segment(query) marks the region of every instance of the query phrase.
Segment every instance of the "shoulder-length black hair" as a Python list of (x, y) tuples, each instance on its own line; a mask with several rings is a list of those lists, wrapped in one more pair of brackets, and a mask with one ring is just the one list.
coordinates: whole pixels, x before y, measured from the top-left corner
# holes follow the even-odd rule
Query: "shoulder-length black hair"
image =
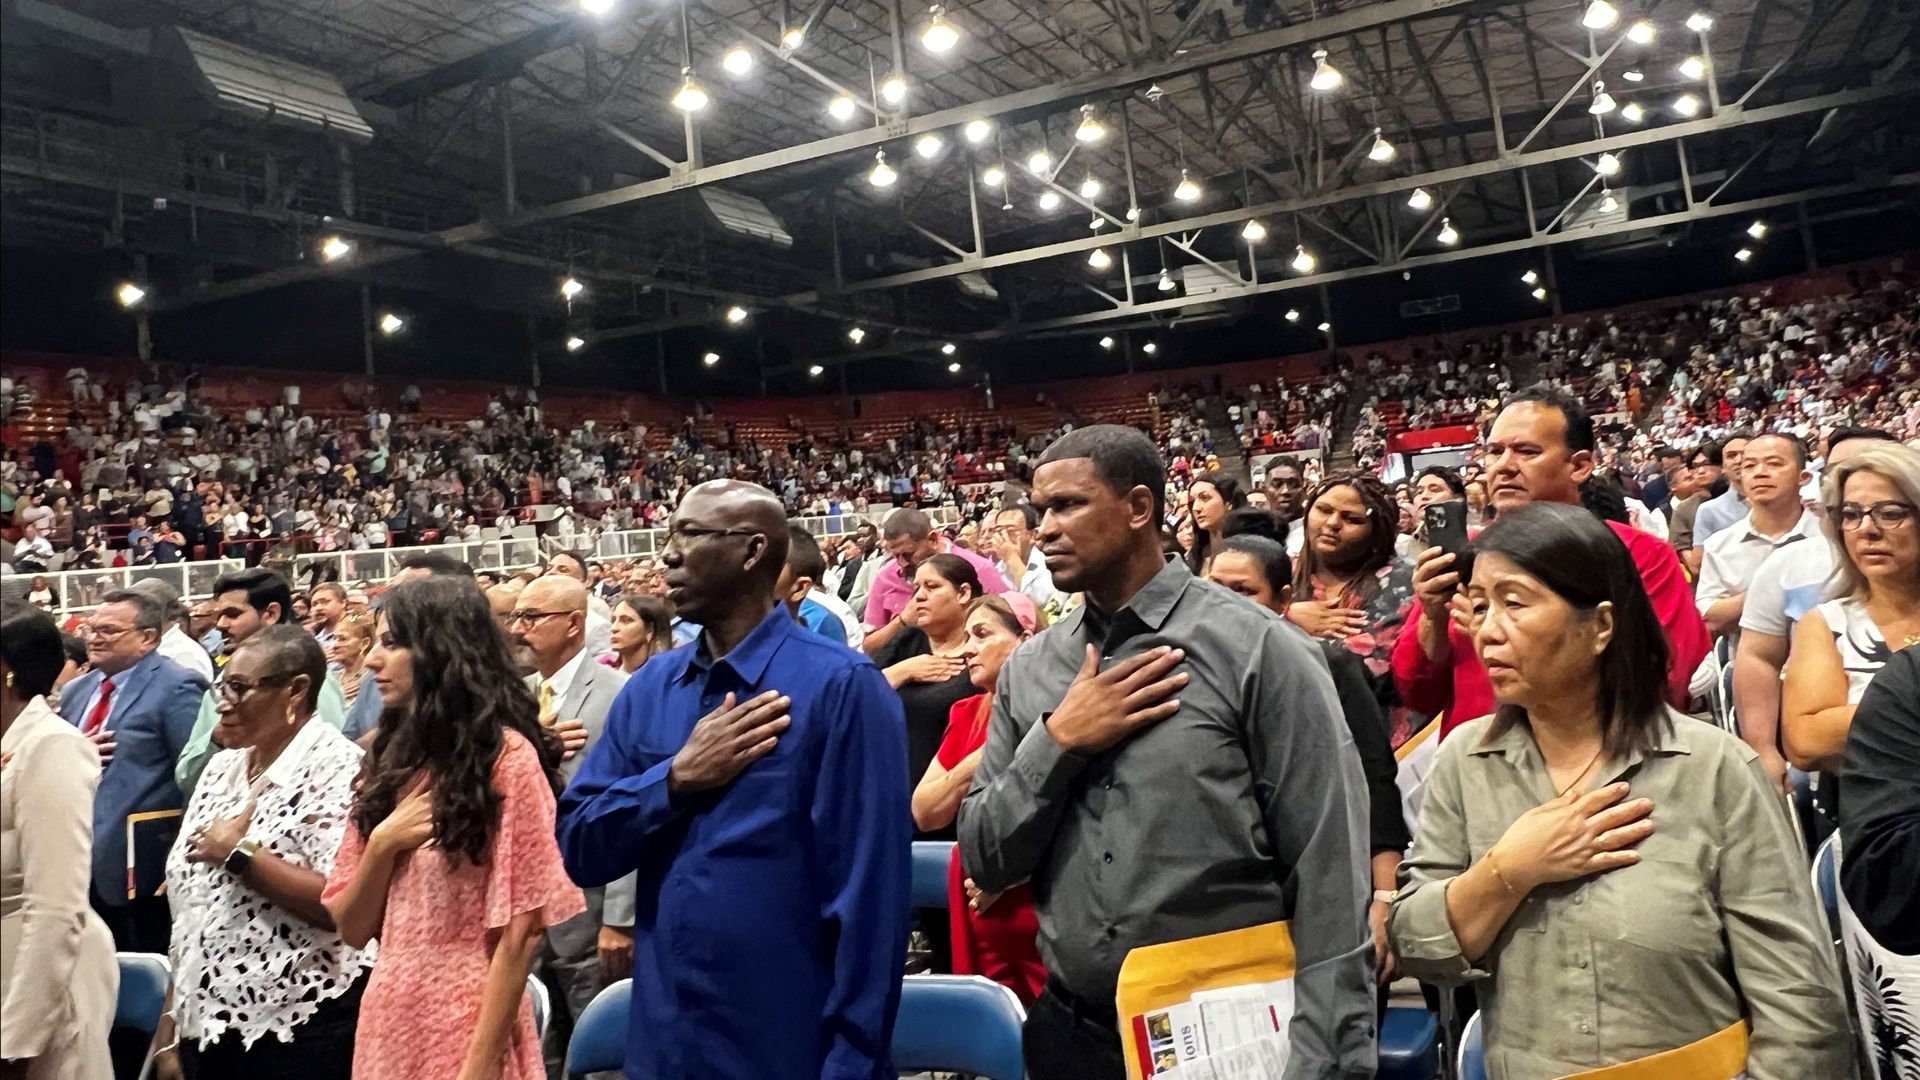
[[(1586, 616), (1604, 602), (1612, 604), (1613, 633), (1598, 661), (1598, 707), (1604, 752), (1613, 757), (1649, 750), (1668, 720), (1665, 701), (1669, 647), (1629, 550), (1609, 526), (1584, 508), (1556, 503), (1533, 503), (1503, 515), (1471, 545), (1477, 557), (1495, 553), (1507, 559)], [(1496, 736), (1527, 720), (1523, 708), (1503, 705), (1497, 709), (1489, 735)]]
[[(1366, 509), (1370, 530), (1366, 545), (1352, 579), (1344, 591), (1343, 598), (1358, 606), (1370, 604), (1378, 596), (1381, 586), (1376, 572), (1397, 558), (1398, 505), (1379, 479), (1364, 473), (1352, 471), (1333, 474), (1314, 487), (1303, 502), (1303, 514), (1298, 526), (1304, 529), (1313, 505), (1329, 491), (1341, 487), (1351, 488)], [(1304, 538), (1294, 569), (1295, 597), (1305, 600), (1313, 597), (1313, 580), (1324, 564), (1309, 536)]]
[(435, 840), (451, 855), (483, 863), (497, 828), (503, 798), (492, 784), (492, 772), (504, 744), (503, 728), (519, 732), (535, 747), (556, 796), (562, 787), (560, 740), (539, 723), (536, 700), (521, 678), (482, 592), (467, 578), (431, 576), (407, 582), (388, 593), (383, 611), (395, 645), (411, 652), (412, 701), (385, 708), (363, 770), (352, 821), (366, 836), (392, 812), (400, 792), (419, 769), (431, 773), (434, 792)]

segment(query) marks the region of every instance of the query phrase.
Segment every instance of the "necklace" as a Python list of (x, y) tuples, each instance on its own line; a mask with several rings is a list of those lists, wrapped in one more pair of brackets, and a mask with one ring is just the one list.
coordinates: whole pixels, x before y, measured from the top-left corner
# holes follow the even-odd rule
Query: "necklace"
[(1556, 792), (1555, 799), (1562, 798), (1583, 780), (1599, 761), (1604, 749), (1603, 745), (1593, 756), (1576, 777), (1565, 787)]

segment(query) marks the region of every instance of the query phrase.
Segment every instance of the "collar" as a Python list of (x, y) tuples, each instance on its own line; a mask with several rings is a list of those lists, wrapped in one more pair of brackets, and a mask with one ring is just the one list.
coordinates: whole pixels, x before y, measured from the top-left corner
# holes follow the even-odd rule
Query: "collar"
[[(1646, 752), (1633, 751), (1621, 759), (1609, 759), (1598, 775), (1595, 787), (1611, 782), (1648, 757), (1691, 754), (1692, 748), (1687, 726), (1698, 721), (1669, 707), (1665, 709), (1665, 725), (1656, 725), (1652, 747)], [(1515, 724), (1499, 736), (1488, 734), (1478, 743), (1467, 748), (1468, 753), (1476, 756), (1505, 755), (1513, 764), (1538, 763), (1545, 768), (1530, 731), (1525, 725)]]
[(716, 660), (710, 657), (707, 638), (701, 633), (678, 681), (690, 681), (695, 673), (705, 673), (723, 664), (729, 668), (744, 682), (750, 685), (759, 683), (772, 658), (788, 635), (806, 629), (793, 618), (784, 604), (776, 603), (760, 623), (726, 655)]
[(1752, 512), (1743, 521), (1744, 532), (1741, 536), (1741, 542), (1755, 541), (1766, 543), (1776, 548), (1792, 542), (1808, 538), (1820, 529), (1820, 521), (1811, 511), (1803, 509), (1802, 515), (1787, 531), (1776, 538), (1760, 533), (1754, 526)]
[(277, 787), (286, 786), (297, 781), (299, 771), (306, 757), (322, 738), (327, 725), (316, 712), (302, 727), (265, 772), (264, 778), (268, 784)]
[(584, 645), (549, 678), (544, 680), (544, 685), (551, 686), (556, 701), (567, 696), (581, 668), (586, 652)]
[(1150, 631), (1158, 631), (1195, 578), (1184, 564), (1176, 560), (1167, 563), (1116, 612), (1109, 615), (1096, 609), (1090, 598), (1067, 617), (1072, 623), (1068, 631), (1076, 634), (1090, 617), (1108, 629), (1119, 617), (1130, 612)]

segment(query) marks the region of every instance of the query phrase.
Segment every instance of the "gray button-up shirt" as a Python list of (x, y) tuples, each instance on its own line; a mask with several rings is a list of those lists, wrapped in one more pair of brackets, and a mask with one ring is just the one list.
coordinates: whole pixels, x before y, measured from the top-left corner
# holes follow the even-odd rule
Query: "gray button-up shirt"
[[(1365, 781), (1324, 659), (1304, 635), (1264, 609), (1175, 565), (1171, 563), (1112, 616), (1084, 605), (1016, 651), (1000, 674), (983, 760), (958, 818), (965, 872), (989, 893), (1029, 880), (1038, 907), (1041, 951), (1050, 972), (1078, 997), (1110, 1003), (1128, 950), (1291, 918), (1298, 965), (1288, 1078), (1372, 1077), (1375, 1066), (1367, 869), (1369, 857)], [(1090, 643), (1110, 662), (1167, 644), (1186, 650), (1179, 712), (1097, 756), (1065, 751), (1043, 722), (1064, 698)]]
[(1837, 966), (1810, 884), (1804, 853), (1778, 793), (1746, 743), (1718, 728), (1671, 710), (1649, 753), (1608, 760), (1591, 787), (1627, 780), (1630, 798), (1651, 798), (1655, 831), (1637, 847), (1637, 865), (1533, 890), (1504, 926), (1487, 955), (1468, 963), (1446, 910), (1447, 885), (1488, 851), (1523, 813), (1555, 797), (1543, 759), (1524, 724), (1489, 739), (1489, 719), (1472, 720), (1447, 736), (1428, 781), (1419, 827), (1390, 916), (1390, 933), (1406, 974), (1441, 985), (1478, 978), (1487, 1057), (1492, 1080), (1562, 1076), (1672, 1050), (1744, 1019), (1753, 1023), (1746, 1073), (1755, 1080), (1844, 1080), (1855, 1076)]

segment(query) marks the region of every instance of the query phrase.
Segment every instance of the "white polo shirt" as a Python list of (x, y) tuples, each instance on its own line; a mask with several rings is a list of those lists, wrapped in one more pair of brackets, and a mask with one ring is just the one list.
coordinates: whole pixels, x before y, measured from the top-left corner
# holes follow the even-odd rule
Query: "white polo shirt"
[(1700, 577), (1696, 591), (1696, 605), (1703, 614), (1716, 601), (1748, 590), (1755, 573), (1771, 554), (1785, 547), (1819, 537), (1820, 522), (1810, 511), (1803, 511), (1799, 519), (1784, 533), (1776, 537), (1766, 536), (1754, 527), (1752, 513), (1736, 524), (1717, 532), (1706, 541)]
[(1797, 622), (1824, 600), (1836, 565), (1832, 542), (1823, 534), (1814, 534), (1807, 541), (1782, 547), (1766, 558), (1752, 576), (1740, 624), (1742, 629), (1782, 637), (1789, 636)]

